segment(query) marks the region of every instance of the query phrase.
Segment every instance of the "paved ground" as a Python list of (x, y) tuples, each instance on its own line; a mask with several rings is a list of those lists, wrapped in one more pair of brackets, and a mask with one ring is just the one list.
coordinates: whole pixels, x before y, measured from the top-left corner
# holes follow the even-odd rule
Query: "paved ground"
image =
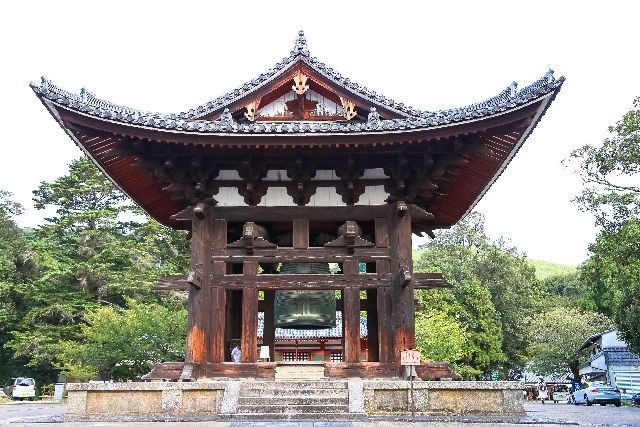
[[(433, 427), (442, 425), (452, 427), (486, 427), (491, 424), (506, 427), (577, 425), (582, 426), (640, 426), (640, 407), (623, 407), (617, 408), (610, 405), (603, 407), (596, 405), (591, 407), (562, 404), (525, 403), (527, 415), (519, 418), (481, 417), (435, 417), (418, 419), (414, 425)], [(159, 423), (113, 423), (99, 422), (69, 423), (73, 425), (94, 426), (122, 426), (135, 427), (152, 425), (166, 427), (191, 425), (219, 427), (367, 427), (401, 426), (409, 424), (407, 420), (399, 421), (380, 420), (369, 422), (227, 422), (211, 422), (189, 423), (167, 422)], [(13, 402), (0, 405), (0, 425), (9, 424), (13, 426), (26, 425), (33, 427), (33, 423), (38, 423), (38, 427), (59, 427), (64, 409), (62, 404), (31, 402)]]

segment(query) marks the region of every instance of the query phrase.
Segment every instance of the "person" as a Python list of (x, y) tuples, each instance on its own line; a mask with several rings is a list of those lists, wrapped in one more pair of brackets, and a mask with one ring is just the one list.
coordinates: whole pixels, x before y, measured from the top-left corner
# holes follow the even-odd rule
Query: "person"
[(547, 389), (547, 387), (542, 377), (540, 377), (538, 383), (537, 382), (538, 399), (540, 399), (543, 405), (544, 403), (545, 405), (545, 398), (546, 400), (548, 394)]
[(241, 349), (239, 344), (235, 344), (237, 345), (231, 350), (231, 356), (232, 362), (236, 363), (240, 363), (241, 353)]

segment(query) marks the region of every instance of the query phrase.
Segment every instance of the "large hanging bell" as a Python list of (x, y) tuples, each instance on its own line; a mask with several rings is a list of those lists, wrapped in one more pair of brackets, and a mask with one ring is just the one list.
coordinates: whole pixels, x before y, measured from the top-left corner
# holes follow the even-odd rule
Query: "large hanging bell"
[[(334, 291), (284, 291), (278, 290), (275, 294), (275, 324), (276, 328), (297, 329), (321, 329), (332, 328), (336, 326), (336, 300)], [(317, 263), (290, 263), (281, 265), (280, 274), (330, 274), (329, 264)]]

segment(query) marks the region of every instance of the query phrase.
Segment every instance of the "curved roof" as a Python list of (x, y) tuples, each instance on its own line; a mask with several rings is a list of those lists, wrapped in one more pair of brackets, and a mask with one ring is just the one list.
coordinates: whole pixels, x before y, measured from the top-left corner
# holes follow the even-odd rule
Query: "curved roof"
[[(189, 205), (186, 201), (173, 198), (163, 190), (167, 186), (144, 165), (145, 157), (166, 152), (187, 154), (217, 162), (221, 169), (236, 169), (241, 162), (253, 156), (261, 157), (270, 169), (285, 170), (292, 164), (292, 157), (301, 153), (321, 169), (333, 169), (342, 160), (330, 153), (347, 148), (341, 153), (358, 159), (368, 168), (388, 168), (391, 160), (397, 163), (395, 173), (400, 178), (405, 171), (399, 162), (412, 162), (424, 170), (415, 173), (420, 192), (428, 190), (434, 196), (429, 200), (417, 198), (412, 202), (436, 215), (430, 227), (446, 227), (454, 224), (472, 209), (508, 164), (542, 117), (562, 86), (564, 78), (555, 78), (551, 70), (530, 85), (519, 90), (514, 82), (494, 97), (467, 106), (436, 111), (422, 111), (391, 100), (345, 77), (310, 55), (304, 36), (301, 32), (290, 55), (262, 74), (239, 88), (189, 111), (172, 114), (150, 112), (111, 103), (83, 89), (78, 94), (65, 91), (43, 77), (40, 84), (30, 84), (35, 93), (54, 118), (71, 138), (109, 178), (154, 218), (168, 226), (179, 226), (172, 216)], [(291, 77), (303, 70), (315, 83), (335, 95), (353, 100), (361, 110), (358, 120), (302, 121), (262, 121), (239, 123), (234, 118), (241, 117), (244, 106), (260, 97), (273, 100), (273, 93), (291, 86)], [(421, 160), (428, 153), (432, 166)], [(403, 177), (401, 185), (415, 178)]]
[[(144, 111), (112, 103), (98, 97), (83, 88), (78, 94), (65, 91), (43, 76), (40, 84), (30, 83), (34, 91), (41, 98), (88, 116), (137, 127), (184, 133), (229, 135), (264, 134), (330, 134), (377, 133), (421, 130), (476, 120), (502, 114), (558, 91), (564, 81), (564, 77), (555, 78), (552, 70), (531, 84), (519, 90), (515, 82), (492, 98), (466, 106), (436, 111), (422, 111), (391, 100), (345, 77), (309, 54), (304, 36), (301, 31), (291, 54), (259, 77), (224, 95), (186, 112), (171, 114)], [(380, 109), (396, 113), (400, 118), (382, 119), (375, 107), (371, 107), (367, 122), (361, 123), (345, 121), (321, 122), (306, 121), (302, 122), (258, 122), (241, 124), (234, 121), (230, 114), (225, 114), (224, 109), (243, 99), (248, 99), (285, 71), (290, 69), (300, 61), (341, 88), (349, 90), (352, 95), (359, 96)], [(202, 117), (218, 112), (217, 120), (207, 120)]]

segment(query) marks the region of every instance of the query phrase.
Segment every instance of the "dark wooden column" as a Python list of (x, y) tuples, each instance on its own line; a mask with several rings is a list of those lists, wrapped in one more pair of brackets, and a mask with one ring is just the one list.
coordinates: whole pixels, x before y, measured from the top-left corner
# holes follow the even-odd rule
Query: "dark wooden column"
[[(378, 346), (378, 360), (382, 363), (390, 363), (395, 361), (393, 345), (391, 315), (391, 296), (388, 288), (381, 287), (376, 290), (376, 308), (378, 324), (377, 334)], [(375, 243), (377, 248), (389, 248), (389, 222), (388, 218), (375, 218)], [(378, 260), (376, 263), (376, 273), (379, 274), (390, 274), (390, 264), (389, 260)]]
[[(355, 363), (360, 361), (360, 306), (359, 287), (348, 286), (343, 289), (343, 312), (342, 316), (343, 330), (343, 352), (344, 356), (343, 361), (347, 363)], [(354, 276), (358, 275), (358, 260), (348, 260), (343, 263), (343, 274), (350, 276)]]
[[(220, 363), (225, 361), (226, 346), (226, 335), (225, 331), (226, 323), (226, 293), (224, 288), (217, 285), (216, 278), (226, 275), (226, 263), (222, 261), (215, 261), (213, 264), (213, 277), (211, 285), (211, 294), (210, 327), (209, 334), (210, 338), (209, 357), (209, 361), (215, 363)], [(213, 247), (216, 249), (226, 248), (227, 242), (227, 224), (225, 219), (216, 219), (212, 221), (213, 223)], [(209, 250), (207, 250), (207, 256), (209, 256)]]
[(210, 330), (211, 290), (210, 286), (211, 264), (209, 253), (213, 231), (213, 221), (209, 205), (199, 205), (194, 208), (192, 219), (191, 254), (189, 281), (188, 314), (188, 324), (186, 350), (185, 358), (186, 362), (199, 363), (206, 363), (208, 359), (209, 335)]
[(271, 290), (264, 290), (264, 315), (263, 338), (263, 344), (269, 346), (270, 350), (270, 361), (275, 361), (275, 314), (274, 310), (275, 298), (275, 291)]
[(412, 278), (411, 215), (407, 205), (402, 202), (397, 202), (392, 208), (389, 225), (390, 263), (390, 271), (392, 278), (392, 282), (390, 290), (391, 296), (391, 313), (394, 354), (396, 362), (400, 364), (400, 351), (415, 348), (414, 286)]
[[(257, 337), (258, 315), (258, 289), (253, 287), (243, 289), (242, 306), (242, 327), (241, 362), (255, 363), (257, 359)], [(258, 263), (255, 261), (244, 261), (243, 276), (256, 276), (258, 272)]]
[(378, 327), (377, 298), (377, 289), (366, 290), (367, 300), (366, 310), (367, 314), (367, 361), (379, 361), (379, 350)]

